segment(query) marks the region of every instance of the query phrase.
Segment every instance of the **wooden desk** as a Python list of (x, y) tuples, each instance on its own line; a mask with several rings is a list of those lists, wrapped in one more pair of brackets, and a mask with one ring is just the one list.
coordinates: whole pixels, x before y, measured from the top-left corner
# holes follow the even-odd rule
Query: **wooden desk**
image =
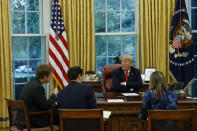
[[(83, 81), (83, 83), (89, 85), (93, 88), (94, 92), (102, 92), (101, 86), (101, 82), (100, 81), (98, 82), (87, 82)], [(145, 83), (141, 86), (143, 87), (138, 90), (141, 92), (146, 92), (144, 91), (148, 90), (149, 86), (150, 85)]]
[(101, 82), (100, 81), (98, 82), (82, 82), (85, 84), (89, 85), (93, 88), (94, 92), (101, 92)]
[[(105, 98), (100, 97), (98, 98), (97, 99), (97, 104), (99, 108), (103, 108), (104, 110), (108, 110), (112, 112), (111, 116), (110, 117), (105, 124), (106, 131), (146, 131), (147, 129), (147, 125), (146, 121), (140, 120), (138, 117), (141, 109), (142, 101), (142, 97), (124, 97), (119, 93), (113, 94), (115, 93), (111, 93), (107, 95), (110, 98), (117, 98), (117, 95), (120, 99), (121, 97), (123, 98), (125, 102), (121, 103), (108, 103)], [(185, 98), (185, 96), (178, 96), (178, 108), (181, 109), (197, 109), (197, 100), (190, 100)]]

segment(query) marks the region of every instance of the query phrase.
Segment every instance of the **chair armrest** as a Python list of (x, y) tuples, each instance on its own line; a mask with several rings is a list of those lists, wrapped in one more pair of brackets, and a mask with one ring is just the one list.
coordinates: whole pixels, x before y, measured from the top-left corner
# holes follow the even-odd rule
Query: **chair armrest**
[(49, 111), (45, 111), (33, 112), (29, 112), (30, 115), (35, 115), (48, 114), (52, 114), (52, 110), (47, 110)]

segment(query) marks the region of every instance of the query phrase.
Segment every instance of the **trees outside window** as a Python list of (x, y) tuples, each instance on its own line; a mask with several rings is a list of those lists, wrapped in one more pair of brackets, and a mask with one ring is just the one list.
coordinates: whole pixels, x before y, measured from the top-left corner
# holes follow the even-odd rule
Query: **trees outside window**
[(137, 7), (138, 1), (136, 0), (94, 0), (95, 32), (96, 55), (96, 66), (97, 72), (100, 76), (101, 74), (101, 70), (102, 66), (107, 65), (114, 64), (114, 60), (113, 59), (115, 56), (129, 54), (127, 55), (132, 55), (134, 59), (134, 66), (136, 66), (136, 55), (137, 51), (136, 53), (137, 25), (138, 21), (137, 16)]
[(11, 30), (12, 48), (13, 76), (12, 74), (13, 78), (14, 98), (18, 100), (21, 89), (25, 86), (23, 85), (28, 82), (30, 80), (35, 76), (36, 67), (40, 64), (44, 62), (45, 62), (46, 58), (46, 37), (43, 33), (42, 28), (42, 0), (10, 0)]

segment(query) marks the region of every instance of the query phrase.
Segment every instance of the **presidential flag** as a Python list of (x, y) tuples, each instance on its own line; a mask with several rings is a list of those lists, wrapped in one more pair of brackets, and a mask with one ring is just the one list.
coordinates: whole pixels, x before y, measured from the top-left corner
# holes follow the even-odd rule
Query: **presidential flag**
[(192, 33), (186, 7), (185, 0), (177, 0), (175, 8), (174, 15), (172, 21), (170, 32), (169, 57), (169, 63), (170, 73), (174, 80), (178, 82), (184, 82), (184, 87), (188, 87), (192, 83), (194, 75), (194, 65), (193, 50), (192, 37)]
[(67, 72), (69, 67), (69, 62), (68, 47), (65, 29), (63, 19), (61, 12), (61, 8), (59, 2), (59, 0), (55, 0), (53, 1), (52, 12), (52, 16), (50, 28), (49, 39), (49, 63), (54, 69), (53, 73), (53, 77), (61, 88), (65, 87), (68, 84), (69, 80), (67, 76)]

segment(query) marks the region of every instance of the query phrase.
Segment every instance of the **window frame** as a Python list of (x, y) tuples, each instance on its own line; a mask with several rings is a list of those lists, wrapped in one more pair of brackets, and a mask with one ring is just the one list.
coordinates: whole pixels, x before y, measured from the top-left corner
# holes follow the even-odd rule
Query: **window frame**
[[(138, 26), (140, 25), (138, 25), (140, 21), (139, 18), (139, 1), (137, 0), (135, 0), (135, 9), (129, 10), (122, 10), (122, 0), (120, 0), (120, 10), (108, 10), (107, 7), (107, 1), (109, 0), (106, 0), (105, 7), (106, 5), (106, 10), (100, 10), (98, 11), (94, 10), (94, 12), (105, 12), (105, 32), (103, 32), (99, 33), (95, 32), (95, 37), (98, 36), (129, 36), (127, 35), (135, 36), (135, 51), (136, 59), (135, 57), (136, 62), (136, 66), (139, 66), (137, 65), (138, 61), (137, 63), (138, 54), (137, 45), (139, 43), (137, 43), (139, 35), (138, 32)], [(127, 12), (125, 11), (131, 12), (135, 12), (135, 31), (133, 32), (107, 32), (108, 25), (106, 24), (108, 24), (107, 20), (107, 16), (108, 12), (117, 12), (115, 11), (120, 12)], [(106, 62), (106, 65), (109, 65), (109, 58), (113, 58), (116, 56), (109, 56), (108, 53), (108, 41), (106, 37), (106, 55), (104, 56), (94, 56), (97, 58), (95, 59), (100, 58), (105, 58)], [(122, 31), (122, 13), (120, 13), (120, 31)], [(120, 44), (121, 46), (120, 49), (121, 47), (120, 55), (122, 55), (122, 39)], [(97, 62), (96, 64), (96, 72), (97, 70)], [(96, 40), (95, 43), (96, 45)]]
[[(44, 50), (41, 51), (41, 58), (34, 58), (16, 59), (12, 59), (13, 66), (12, 64), (13, 72), (12, 70), (13, 77), (12, 75), (13, 81), (13, 93), (14, 99), (16, 98), (15, 94), (16, 90), (15, 88), (18, 88), (15, 86), (20, 85), (24, 85), (26, 82), (22, 83), (15, 83), (15, 61), (20, 60), (25, 60), (27, 61), (27, 65), (29, 65), (29, 62), (32, 60), (41, 60), (41, 63), (48, 63), (49, 60), (48, 55), (48, 49), (49, 35), (51, 10), (52, 0), (39, 0), (40, 4), (39, 5), (39, 11), (27, 11), (26, 9), (23, 11), (15, 11), (11, 9), (9, 10), (10, 12), (10, 20), (12, 20), (12, 12), (24, 12), (25, 14), (25, 32), (23, 35), (22, 33), (20, 34), (12, 33), (11, 31), (11, 38), (14, 37), (27, 37), (27, 50), (29, 54), (29, 38), (32, 37), (40, 37), (41, 39), (41, 46)], [(35, 34), (29, 33), (27, 33), (27, 13), (29, 12), (39, 12), (40, 14), (40, 32)], [(49, 97), (50, 92), (50, 88), (45, 88), (50, 86), (48, 84), (44, 86), (46, 91), (46, 96)], [(27, 72), (27, 83), (30, 79), (29, 72)], [(15, 53), (16, 52), (11, 52), (14, 53)], [(12, 54), (14, 55), (16, 54)], [(26, 0), (25, 1), (26, 3)]]

